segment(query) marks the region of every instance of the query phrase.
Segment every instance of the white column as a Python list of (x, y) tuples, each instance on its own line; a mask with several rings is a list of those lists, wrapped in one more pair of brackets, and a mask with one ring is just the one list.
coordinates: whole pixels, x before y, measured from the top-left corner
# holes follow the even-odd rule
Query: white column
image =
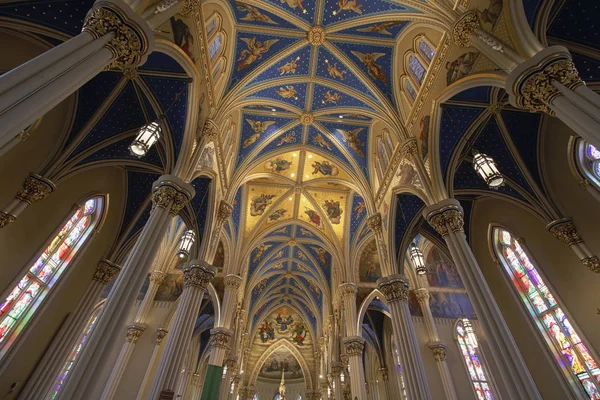
[(77, 307), (69, 316), (56, 335), (42, 359), (37, 365), (35, 370), (18, 398), (22, 400), (35, 400), (43, 398), (51, 393), (55, 388), (55, 381), (64, 368), (66, 363), (74, 348), (78, 345), (77, 341), (86, 325), (94, 308), (97, 304), (101, 293), (109, 282), (119, 273), (121, 267), (107, 260), (101, 260), (94, 274), (93, 279)]
[(219, 400), (227, 400), (229, 396), (232, 381), (233, 377), (237, 374), (237, 360), (234, 356), (230, 354), (230, 357), (224, 360), (224, 368), (226, 368), (225, 375), (222, 380), (219, 395)]
[(353, 336), (357, 335), (357, 323), (356, 296), (358, 291), (357, 286), (353, 283), (342, 283), (338, 288), (339, 295), (342, 300), (344, 309), (344, 320), (346, 332), (346, 336)]
[(147, 384), (153, 376), (155, 363), (161, 351), (161, 345), (168, 332), (166, 329), (158, 328), (156, 336), (156, 340), (150, 360), (148, 363), (144, 377), (137, 394), (136, 400), (140, 400), (145, 399), (144, 395), (145, 389)]
[(106, 384), (100, 400), (109, 400), (113, 398), (123, 375), (138, 339), (144, 331), (146, 327), (145, 320), (152, 306), (156, 292), (166, 277), (166, 273), (155, 270), (150, 275), (150, 281), (148, 289), (142, 301), (132, 324), (128, 327), (125, 342), (117, 359), (114, 365), (110, 376)]
[(408, 305), (409, 285), (407, 278), (404, 275), (397, 274), (380, 278), (377, 282), (379, 289), (385, 296), (390, 309), (393, 332), (397, 347), (400, 352), (403, 374), (407, 392), (407, 397), (412, 400), (431, 399), (429, 388), (419, 348), (419, 344), (416, 337), (414, 326)]
[(98, 0), (87, 14), (81, 34), (16, 68), (0, 77), (0, 149), (12, 141), (19, 133), (95, 76), (106, 68), (123, 70), (127, 68), (134, 68), (145, 62), (146, 55), (152, 52), (154, 40), (153, 32), (150, 26), (126, 4), (120, 0)]
[(334, 386), (333, 393), (333, 400), (342, 400), (343, 390), (343, 386), (341, 380), (341, 373), (343, 370), (343, 364), (339, 361), (333, 361), (332, 364), (331, 373)]
[(96, 379), (101, 369), (105, 367), (107, 351), (121, 330), (125, 327), (125, 320), (127, 313), (133, 305), (147, 274), (148, 267), (155, 257), (162, 239), (172, 218), (179, 213), (195, 193), (193, 187), (179, 178), (171, 175), (162, 175), (153, 185), (153, 192), (152, 196), (153, 208), (147, 221), (135, 244), (128, 255), (123, 268), (108, 297), (98, 320), (96, 327), (80, 357), (80, 361), (67, 379), (60, 398), (72, 400), (89, 398), (89, 390), (92, 385), (102, 385)]
[(441, 234), (447, 243), (448, 247), (488, 341), (491, 354), (504, 386), (505, 392), (511, 400), (535, 400), (541, 397), (509, 330), (464, 235), (463, 211), (458, 200), (448, 199), (425, 208), (423, 215), (433, 228)]
[(55, 184), (48, 178), (32, 173), (25, 180), (21, 188), (17, 193), (15, 197), (0, 213), (0, 228), (1, 228), (15, 221), (18, 216), (30, 205), (45, 198), (56, 189)]
[(365, 344), (365, 339), (359, 336), (347, 336), (343, 340), (344, 349), (349, 359), (350, 380), (352, 397), (356, 400), (367, 400), (366, 388), (365, 385), (365, 376), (362, 356)]

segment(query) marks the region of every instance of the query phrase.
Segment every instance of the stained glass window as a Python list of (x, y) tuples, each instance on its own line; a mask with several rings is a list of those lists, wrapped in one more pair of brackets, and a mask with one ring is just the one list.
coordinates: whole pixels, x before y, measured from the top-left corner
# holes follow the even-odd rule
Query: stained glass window
[(220, 58), (215, 65), (212, 70), (212, 78), (214, 79), (218, 78), (217, 77), (222, 71), (225, 64), (225, 62), (223, 58)]
[(214, 15), (207, 23), (205, 27), (206, 33), (206, 37), (210, 39), (210, 38), (220, 25), (220, 18), (218, 15)]
[(600, 368), (587, 347), (581, 340), (581, 336), (573, 326), (563, 311), (563, 309), (547, 286), (529, 257), (518, 241), (508, 231), (496, 227), (495, 234), (495, 246), (497, 254), (503, 261), (504, 266), (527, 309), (535, 320), (540, 332), (555, 355), (558, 363), (567, 376), (571, 382), (577, 382), (581, 387), (581, 392), (586, 394), (589, 399), (600, 400)]
[(379, 155), (382, 162), (386, 168), (389, 163), (389, 160), (387, 151), (383, 142), (380, 137), (378, 139)]
[(223, 34), (220, 33), (210, 42), (209, 47), (209, 56), (212, 61), (220, 52), (222, 48), (223, 44)]
[(480, 356), (478, 353), (478, 347), (475, 335), (472, 329), (468, 331), (470, 327), (470, 321), (460, 319), (456, 325), (456, 336), (460, 350), (463, 356), (463, 360), (472, 383), (478, 400), (494, 400), (490, 383), (485, 370), (481, 362)]
[(420, 53), (430, 62), (431, 62), (435, 54), (435, 52), (424, 39), (419, 39), (418, 46)]
[(582, 143), (584, 147), (584, 151), (582, 157), (583, 158), (580, 162), (586, 173), (590, 175), (591, 181), (597, 184), (600, 180), (600, 152), (597, 148), (590, 144)]
[(426, 68), (422, 64), (415, 54), (411, 54), (409, 57), (409, 64), (408, 66), (411, 73), (420, 86), (422, 84), (425, 77), (426, 72)]
[(77, 341), (65, 363), (62, 370), (54, 382), (50, 399), (56, 398), (64, 383), (67, 376), (71, 370), (73, 365), (87, 341), (95, 325), (101, 310), (103, 306), (98, 306), (93, 311), (86, 325), (82, 331)]
[(85, 202), (83, 206), (79, 207), (48, 245), (41, 255), (25, 273), (4, 301), (0, 303), (0, 347), (6, 349), (15, 339), (20, 331), (25, 327), (37, 308), (61, 276), (81, 246), (86, 240), (98, 221), (102, 205), (102, 198), (96, 197)]
[(416, 90), (415, 90), (413, 85), (408, 78), (405, 78), (404, 81), (404, 85), (403, 85), (406, 92), (407, 93), (408, 93), (410, 99), (413, 101), (415, 100), (417, 95)]

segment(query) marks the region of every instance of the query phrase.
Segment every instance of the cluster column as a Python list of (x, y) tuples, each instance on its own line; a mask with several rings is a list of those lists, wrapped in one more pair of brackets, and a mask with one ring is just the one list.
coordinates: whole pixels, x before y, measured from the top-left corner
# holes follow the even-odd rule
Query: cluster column
[(409, 399), (413, 400), (430, 399), (431, 397), (419, 348), (419, 344), (417, 340), (411, 315), (408, 307), (409, 285), (407, 278), (399, 273), (385, 277), (379, 278), (377, 282), (379, 289), (385, 297), (390, 309), (393, 332), (397, 347), (400, 351), (400, 355), (403, 371), (404, 380)]
[(491, 354), (504, 384), (505, 392), (511, 400), (529, 400), (542, 399), (498, 307), (465, 237), (464, 232), (463, 210), (458, 201), (453, 199), (447, 199), (436, 204), (425, 208), (423, 215), (433, 228), (444, 238), (470, 298), (478, 318), (484, 330)]
[(103, 368), (111, 345), (119, 332), (125, 326), (127, 313), (132, 307), (144, 281), (150, 264), (154, 259), (171, 219), (178, 214), (195, 194), (193, 187), (176, 176), (168, 175), (162, 175), (153, 185), (152, 201), (153, 207), (149, 217), (135, 244), (130, 251), (124, 263), (123, 269), (116, 281), (108, 297), (87, 345), (81, 353), (79, 362), (72, 371), (59, 395), (65, 400), (88, 399), (92, 385), (102, 385), (95, 379)]
[(169, 331), (163, 328), (159, 328), (156, 333), (156, 338), (155, 343), (152, 354), (147, 366), (145, 374), (137, 395), (136, 400), (145, 400), (144, 394), (146, 386), (149, 380), (152, 379), (154, 370), (155, 362), (161, 352), (161, 345)]
[(193, 332), (193, 328), (198, 314), (206, 286), (210, 283), (216, 273), (216, 268), (203, 261), (195, 260), (185, 267), (183, 273), (183, 291), (173, 319), (170, 332), (161, 357), (148, 398), (153, 400), (160, 399), (168, 400), (174, 398), (177, 380), (180, 375), (180, 369)]
[(68, 359), (76, 345), (80, 344), (77, 341), (83, 329), (89, 321), (90, 315), (97, 304), (100, 295), (106, 286), (120, 271), (121, 267), (108, 260), (101, 260), (98, 264), (92, 280), (77, 307), (69, 316), (57, 334), (29, 379), (19, 398), (23, 400), (34, 400), (43, 398), (54, 390), (56, 379), (68, 362), (77, 363), (78, 359), (73, 361)]
[(210, 352), (208, 363), (202, 395), (202, 400), (213, 400), (218, 398), (222, 377), (223, 365), (226, 354), (230, 348), (230, 344), (233, 334), (233, 330), (222, 327), (212, 328), (210, 332), (211, 335), (209, 343), (211, 354)]

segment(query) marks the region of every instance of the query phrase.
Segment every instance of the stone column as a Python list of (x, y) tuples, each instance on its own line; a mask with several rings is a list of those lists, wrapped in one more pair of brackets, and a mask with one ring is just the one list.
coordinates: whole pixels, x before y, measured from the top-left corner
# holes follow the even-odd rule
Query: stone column
[(88, 13), (83, 24), (82, 33), (3, 75), (0, 79), (0, 124), (3, 128), (0, 132), (0, 148), (4, 147), (31, 124), (102, 71), (106, 69), (123, 70), (127, 68), (135, 68), (146, 61), (146, 55), (152, 52), (154, 40), (153, 28), (121, 0), (98, 0)]
[[(83, 297), (79, 302), (77, 307), (68, 317), (44, 354), (19, 397), (20, 400), (35, 400), (43, 398), (54, 391), (56, 379), (65, 367), (69, 357), (73, 352), (74, 348), (79, 345), (78, 340), (83, 330), (89, 321), (92, 312), (98, 303), (99, 297), (106, 286), (120, 271), (121, 267), (107, 260), (100, 260), (92, 279)], [(70, 370), (76, 365), (78, 358), (76, 358)]]
[(447, 400), (458, 400), (452, 378), (446, 361), (445, 350), (445, 345), (440, 342), (439, 335), (429, 305), (429, 291), (425, 288), (420, 288), (413, 291), (422, 309), (425, 323), (430, 339), (429, 347), (432, 351), (433, 356), (436, 361), (444, 389)]
[(376, 213), (376, 214), (369, 216), (367, 220), (368, 226), (373, 232), (375, 237), (378, 253), (380, 260), (381, 270), (383, 275), (388, 275), (392, 273), (392, 266), (388, 254), (387, 246), (384, 237), (382, 226), (382, 218), (380, 213)]
[(338, 291), (342, 300), (345, 312), (344, 315), (344, 319), (346, 330), (347, 336), (353, 336), (357, 334), (357, 322), (356, 297), (358, 291), (357, 286), (353, 283), (344, 283), (339, 286)]
[(343, 364), (339, 361), (333, 361), (332, 364), (331, 373), (333, 384), (333, 400), (341, 400), (344, 398), (342, 397), (343, 391), (343, 386), (341, 380), (341, 373), (343, 370)]
[(425, 208), (423, 215), (430, 224), (445, 240), (468, 294), (486, 336), (491, 355), (494, 361), (499, 374), (498, 378), (503, 382), (505, 392), (511, 400), (535, 400), (541, 397), (509, 330), (464, 235), (463, 211), (458, 200), (448, 199)]
[(568, 245), (570, 249), (574, 252), (586, 268), (587, 267), (591, 272), (600, 273), (600, 261), (598, 256), (594, 255), (584, 242), (572, 220), (568, 218), (563, 218), (552, 222), (546, 227), (556, 238)]
[(146, 327), (145, 320), (152, 306), (156, 292), (166, 277), (166, 273), (155, 270), (150, 275), (150, 281), (148, 289), (141, 303), (133, 323), (128, 327), (125, 342), (117, 359), (112, 369), (111, 375), (105, 385), (101, 400), (108, 400), (112, 399), (117, 389), (123, 374), (139, 337), (144, 331)]
[(404, 275), (396, 274), (378, 279), (377, 283), (380, 291), (384, 294), (390, 309), (393, 332), (397, 347), (399, 349), (404, 379), (408, 396), (412, 400), (430, 399), (431, 397), (419, 348), (419, 344), (417, 340), (411, 315), (408, 307), (409, 285), (407, 278)]
[(157, 329), (155, 345), (149, 362), (148, 363), (144, 377), (137, 394), (136, 400), (145, 400), (144, 393), (145, 395), (145, 389), (147, 384), (153, 376), (154, 368), (156, 359), (157, 359), (161, 349), (161, 345), (168, 332), (166, 329), (161, 328)]
[(229, 351), (231, 339), (233, 335), (233, 330), (222, 327), (218, 327), (210, 330), (211, 335), (209, 345), (211, 349), (210, 352), (202, 396), (202, 400), (211, 400), (218, 399), (222, 376), (223, 365), (226, 354)]
[(198, 314), (206, 286), (210, 283), (216, 273), (216, 268), (203, 261), (195, 260), (184, 268), (183, 289), (172, 323), (170, 333), (160, 360), (148, 398), (154, 400), (159, 399), (174, 399), (176, 386), (184, 356), (191, 339), (195, 322)]
[(45, 198), (56, 189), (55, 184), (49, 179), (39, 175), (31, 173), (25, 180), (22, 187), (17, 193), (15, 197), (0, 213), (0, 228), (1, 228), (15, 221), (18, 216), (30, 205)]
[(225, 359), (224, 365), (227, 369), (224, 376), (223, 375), (219, 394), (219, 400), (227, 400), (229, 396), (233, 376), (237, 374), (237, 359), (233, 357)]
[(135, 244), (129, 252), (123, 268), (108, 297), (92, 334), (85, 349), (81, 353), (79, 362), (67, 379), (62, 391), (61, 398), (72, 400), (89, 399), (89, 392), (95, 384), (99, 388), (104, 382), (97, 382), (97, 376), (105, 366), (107, 354), (119, 331), (124, 328), (126, 315), (133, 305), (144, 281), (150, 264), (155, 257), (168, 226), (172, 218), (177, 215), (195, 194), (193, 187), (179, 178), (171, 175), (162, 175), (153, 185), (152, 201), (153, 207), (149, 217)]
[(343, 339), (343, 343), (345, 351), (349, 359), (350, 380), (352, 397), (356, 400), (367, 400), (365, 381), (365, 376), (362, 356), (365, 344), (365, 339), (359, 336), (348, 336)]

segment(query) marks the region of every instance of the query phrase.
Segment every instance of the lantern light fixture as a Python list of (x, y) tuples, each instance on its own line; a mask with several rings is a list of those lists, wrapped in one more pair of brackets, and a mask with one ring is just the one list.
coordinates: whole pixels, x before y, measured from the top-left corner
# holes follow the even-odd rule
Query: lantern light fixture
[(195, 240), (195, 234), (193, 230), (188, 230), (182, 236), (180, 241), (180, 245), (178, 253), (178, 257), (181, 259), (186, 259), (189, 255), (192, 246)]
[(478, 344), (476, 336), (471, 322), (468, 318), (464, 317), (461, 320), (468, 340), (474, 348), (478, 348)]
[(426, 274), (426, 269), (423, 254), (415, 242), (412, 242), (410, 250), (410, 258), (413, 265), (416, 271), (417, 275), (421, 276)]
[(504, 185), (504, 177), (499, 171), (492, 157), (473, 149), (473, 163), (475, 171), (482, 177), (490, 189), (496, 189)]

